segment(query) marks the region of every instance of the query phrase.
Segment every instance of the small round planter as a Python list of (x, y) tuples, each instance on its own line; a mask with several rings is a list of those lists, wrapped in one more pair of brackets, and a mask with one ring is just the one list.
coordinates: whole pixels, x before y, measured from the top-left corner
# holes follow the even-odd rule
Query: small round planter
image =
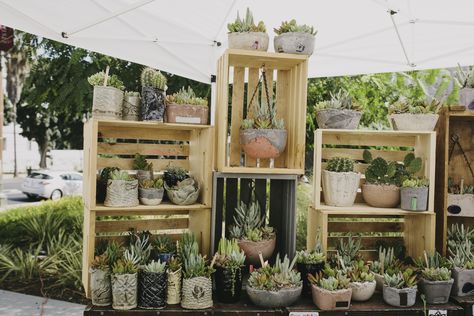
[(143, 87), (142, 90), (141, 120), (146, 121), (151, 121), (164, 122), (164, 115), (166, 106), (165, 102), (166, 96), (165, 91), (158, 89), (150, 87)]
[(422, 292), (425, 294), (426, 300), (428, 304), (443, 304), (448, 302), (454, 280), (452, 279), (445, 281), (432, 281), (421, 278), (420, 282)]
[(296, 302), (300, 296), (302, 291), (302, 285), (294, 288), (283, 288), (275, 292), (274, 291), (270, 291), (255, 289), (249, 286), (246, 287), (246, 291), (249, 297), (253, 304), (257, 306), (269, 308), (287, 307), (290, 306)]
[(187, 205), (194, 204), (197, 200), (199, 196), (200, 191), (200, 187), (198, 182), (192, 178), (188, 178), (180, 182), (181, 187), (179, 189), (175, 189), (169, 188), (165, 181), (164, 186), (165, 190), (166, 188), (167, 195), (170, 200), (173, 204), (180, 205)]
[(468, 269), (454, 268), (452, 271), (452, 276), (454, 281), (451, 293), (452, 296), (466, 296), (474, 294), (474, 269)]
[(383, 287), (383, 298), (386, 303), (392, 306), (399, 307), (410, 307), (414, 305), (416, 300), (417, 288), (416, 284), (414, 287), (400, 289), (389, 287), (385, 284)]
[(168, 270), (167, 275), (167, 289), (166, 302), (168, 305), (172, 305), (179, 304), (181, 301), (181, 287), (182, 273), (182, 269), (179, 269), (178, 271), (172, 272)]
[(162, 188), (158, 189), (154, 188), (139, 188), (139, 195), (140, 203), (146, 205), (159, 205), (162, 201), (164, 193), (164, 189)]
[(111, 284), (110, 271), (107, 271), (95, 269), (90, 269), (91, 281), (91, 296), (92, 304), (98, 306), (106, 306), (111, 305), (112, 301), (111, 290)]
[(267, 33), (261, 32), (234, 32), (232, 33), (228, 33), (228, 45), (230, 49), (238, 49), (251, 50), (266, 51), (268, 50), (269, 42), (269, 37)]
[(145, 180), (152, 180), (153, 178), (153, 171), (149, 170), (136, 170), (136, 176), (138, 181), (141, 182)]
[(362, 113), (357, 111), (345, 109), (326, 109), (317, 111), (316, 116), (316, 120), (319, 128), (324, 129), (357, 129), (361, 118)]
[(287, 140), (287, 130), (269, 129), (246, 129), (244, 130), (240, 130), (240, 143), (243, 150), (247, 156), (257, 159), (273, 159), (279, 157), (285, 149)]
[(218, 301), (224, 303), (235, 303), (239, 301), (241, 295), (242, 289), (242, 269), (238, 268), (234, 269), (217, 266), (216, 271), (214, 275), (215, 284), (216, 288), (215, 294)]
[(420, 131), (433, 131), (435, 127), (438, 120), (439, 114), (415, 114), (406, 113), (402, 114), (390, 114), (390, 121), (394, 130)]
[(379, 291), (383, 291), (383, 288), (385, 281), (384, 275), (376, 273), (373, 273), (375, 277), (376, 285), (376, 290)]
[(138, 180), (127, 181), (123, 180), (108, 180), (106, 195), (104, 205), (108, 207), (133, 207), (139, 205), (138, 194)]
[(107, 86), (94, 86), (93, 100), (92, 113), (94, 118), (101, 119), (107, 119), (120, 120), (122, 117), (122, 106), (124, 94), (121, 90), (113, 87)]
[(365, 201), (368, 205), (375, 207), (388, 208), (392, 208), (398, 206), (400, 202), (400, 188), (394, 185), (382, 185), (366, 184), (362, 184), (362, 194)]
[(313, 284), (312, 287), (312, 299), (314, 304), (318, 306), (319, 309), (324, 310), (345, 310), (350, 307), (352, 292), (352, 288), (338, 290), (334, 291), (329, 291), (325, 289), (319, 287)]
[(202, 277), (196, 277), (188, 279), (183, 279), (182, 294), (181, 307), (187, 309), (204, 309), (209, 308), (213, 306), (212, 295), (212, 282), (210, 278)]
[(137, 273), (132, 274), (112, 274), (112, 293), (113, 299), (112, 308), (119, 310), (127, 310), (132, 309), (137, 307)]
[(459, 92), (459, 99), (461, 104), (466, 106), (469, 110), (474, 110), (474, 88), (461, 88)]
[(353, 172), (335, 172), (323, 170), (322, 175), (322, 184), (325, 204), (331, 206), (353, 206), (356, 196), (360, 183), (361, 174)]
[(122, 109), (122, 120), (134, 121), (138, 121), (140, 117), (140, 103), (141, 101), (139, 96), (129, 96), (125, 95), (124, 97)]
[(172, 103), (167, 105), (165, 116), (165, 121), (169, 123), (197, 124), (200, 125), (207, 125), (208, 121), (208, 117), (209, 111), (208, 106), (192, 105), (181, 104), (181, 105)]
[(351, 282), (349, 285), (352, 290), (352, 300), (357, 301), (366, 301), (370, 299), (373, 295), (375, 291), (376, 287), (376, 282), (375, 280), (371, 282)]
[(172, 253), (159, 253), (158, 255), (158, 260), (159, 258), (160, 262), (163, 262), (168, 263), (171, 259), (174, 254)]
[(428, 193), (428, 187), (416, 187), (412, 188), (406, 187), (402, 187), (400, 192), (401, 194), (401, 208), (405, 210), (414, 211), (427, 211)]
[(262, 253), (263, 260), (266, 260), (272, 256), (275, 248), (276, 242), (276, 235), (272, 239), (264, 240), (256, 242), (248, 240), (238, 240), (238, 245), (244, 252), (246, 256), (246, 264), (249, 265), (260, 266), (259, 253)]
[(303, 32), (288, 32), (274, 37), (274, 51), (280, 53), (301, 54), (309, 56), (313, 54), (315, 41), (315, 36), (311, 34)]
[(148, 272), (143, 271), (139, 273), (138, 280), (138, 307), (146, 309), (160, 309), (165, 307), (166, 301), (166, 295), (167, 277), (166, 273), (162, 273)]
[(310, 297), (311, 297), (311, 284), (308, 279), (307, 275), (312, 273), (312, 275), (316, 274), (324, 269), (325, 262), (321, 262), (319, 263), (313, 264), (297, 263), (297, 269), (300, 273), (303, 283), (303, 296)]

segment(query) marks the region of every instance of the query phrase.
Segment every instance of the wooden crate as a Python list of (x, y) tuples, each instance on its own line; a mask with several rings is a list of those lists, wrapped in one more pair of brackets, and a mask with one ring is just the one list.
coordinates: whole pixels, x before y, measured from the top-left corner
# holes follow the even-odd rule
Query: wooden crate
[[(192, 231), (197, 237), (203, 253), (209, 254), (210, 241), (213, 146), (213, 130), (210, 126), (195, 125), (99, 120), (92, 119), (84, 124), (84, 194), (85, 208), (84, 213), (83, 282), (87, 295), (89, 291), (89, 278), (88, 269), (93, 258), (96, 244), (99, 239), (123, 239), (123, 235), (131, 228), (138, 230), (149, 230), (155, 234), (169, 234), (174, 238), (179, 238), (183, 231)], [(192, 205), (182, 206), (164, 202), (156, 206), (141, 205), (129, 208), (109, 207), (96, 203), (96, 182), (97, 174), (102, 167), (115, 166), (125, 170), (132, 170), (133, 156), (138, 152), (146, 156), (153, 164), (154, 171), (157, 175), (169, 164), (181, 166), (187, 169), (201, 184), (201, 194), (198, 202)], [(110, 219), (110, 216), (118, 216), (118, 219)], [(122, 218), (126, 216), (133, 218)]]
[[(217, 143), (216, 162), (218, 171), (225, 172), (232, 172), (296, 174), (304, 174), (306, 105), (307, 93), (307, 71), (308, 57), (301, 55), (281, 54), (253, 51), (228, 49), (218, 61), (216, 122), (218, 122), (216, 131)], [(239, 139), (239, 132), (242, 119), (246, 117), (252, 118), (253, 104), (248, 104), (260, 77), (259, 68), (263, 66), (266, 68), (270, 96), (276, 101), (277, 113), (278, 118), (283, 118), (288, 132), (288, 140), (285, 150), (279, 158), (273, 161), (263, 160), (258, 162), (254, 159), (245, 156), (241, 150)], [(265, 93), (261, 90), (261, 97), (266, 98)], [(229, 106), (229, 95), (231, 102)]]
[(437, 127), (437, 147), (436, 152), (437, 156), (436, 175), (435, 206), (437, 214), (436, 223), (437, 236), (436, 239), (436, 248), (441, 253), (446, 254), (446, 247), (447, 231), (449, 226), (454, 223), (461, 223), (469, 227), (474, 228), (474, 217), (448, 216), (447, 208), (448, 184), (448, 178), (452, 177), (454, 181), (459, 182), (462, 177), (465, 184), (474, 184), (474, 179), (471, 175), (468, 167), (458, 147), (454, 151), (450, 163), (449, 161), (450, 139), (453, 134), (459, 135), (461, 145), (471, 161), (471, 167), (474, 168), (474, 127), (474, 111), (451, 112), (447, 109), (442, 110)]

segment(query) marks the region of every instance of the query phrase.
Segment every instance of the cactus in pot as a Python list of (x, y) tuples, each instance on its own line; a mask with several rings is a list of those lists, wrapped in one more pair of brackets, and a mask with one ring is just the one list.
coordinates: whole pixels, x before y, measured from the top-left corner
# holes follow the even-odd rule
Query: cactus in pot
[(265, 24), (260, 20), (256, 25), (252, 13), (248, 7), (244, 18), (240, 18), (239, 12), (235, 21), (227, 25), (228, 31), (228, 44), (229, 48), (234, 49), (256, 50), (263, 51), (267, 51), (269, 42), (269, 38), (266, 32)]
[(331, 99), (317, 103), (314, 108), (316, 113), (316, 121), (319, 128), (336, 129), (357, 129), (362, 115), (360, 106), (346, 90), (339, 90), (336, 94), (330, 93)]
[(309, 26), (305, 24), (297, 24), (296, 19), (282, 22), (279, 28), (274, 28), (274, 32), (278, 35), (274, 39), (274, 46), (275, 52), (285, 53), (312, 55), (314, 48), (315, 35), (318, 33), (313, 26)]
[(192, 88), (188, 86), (187, 90), (183, 87), (175, 94), (167, 96), (167, 108), (165, 114), (165, 121), (171, 123), (197, 124), (206, 125), (208, 122), (209, 109), (208, 108), (208, 100), (204, 98), (198, 97), (196, 95)]
[(148, 67), (143, 69), (141, 74), (142, 96), (141, 120), (146, 121), (154, 121), (163, 122), (166, 104), (165, 104), (167, 84), (167, 79), (160, 71)]
[(115, 75), (108, 76), (108, 68), (106, 72), (99, 72), (90, 76), (88, 79), (89, 84), (94, 87), (93, 100), (92, 113), (93, 117), (101, 119), (122, 119), (122, 106), (124, 94), (123, 92), (124, 88), (123, 82)]
[(332, 157), (327, 163), (326, 169), (322, 173), (322, 184), (325, 204), (332, 206), (353, 206), (360, 183), (361, 174), (354, 172), (354, 160), (344, 157)]

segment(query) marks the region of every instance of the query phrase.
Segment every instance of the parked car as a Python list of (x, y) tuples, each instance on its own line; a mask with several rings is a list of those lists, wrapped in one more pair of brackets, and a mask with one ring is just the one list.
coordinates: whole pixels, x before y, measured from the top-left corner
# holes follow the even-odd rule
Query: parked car
[(81, 173), (73, 172), (45, 171), (34, 171), (22, 182), (22, 192), (31, 199), (44, 198), (53, 200), (57, 200), (64, 196), (71, 195), (81, 195), (82, 193), (83, 178)]

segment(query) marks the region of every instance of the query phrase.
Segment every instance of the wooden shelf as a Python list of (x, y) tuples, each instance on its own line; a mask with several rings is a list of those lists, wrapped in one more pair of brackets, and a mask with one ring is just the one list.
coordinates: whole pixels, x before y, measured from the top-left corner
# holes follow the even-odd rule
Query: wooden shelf
[(342, 207), (330, 206), (323, 204), (318, 208), (322, 213), (329, 214), (337, 214), (341, 215), (345, 214), (350, 215), (432, 215), (436, 214), (433, 212), (423, 211), (425, 212), (408, 211), (398, 208), (380, 208), (372, 207), (364, 203), (356, 203), (352, 206), (348, 207)]
[(142, 121), (132, 121), (114, 120), (92, 119), (94, 121), (98, 122), (99, 126), (103, 126), (104, 127), (109, 126), (113, 127), (136, 128), (153, 128), (165, 130), (190, 130), (188, 131), (199, 129), (204, 129), (212, 127), (209, 125), (186, 124), (166, 123), (147, 121), (148, 122)]
[(304, 169), (297, 169), (275, 168), (270, 168), (248, 167), (223, 167), (221, 172), (230, 173), (236, 173), (247, 174), (251, 173), (256, 174), (286, 174), (290, 175), (299, 174), (304, 174)]
[(118, 212), (123, 211), (129, 213), (135, 211), (154, 211), (152, 210), (161, 211), (173, 211), (186, 210), (209, 209), (210, 207), (203, 204), (198, 203), (189, 205), (179, 205), (173, 204), (169, 202), (164, 202), (160, 204), (155, 206), (144, 205), (140, 205), (133, 207), (108, 207), (101, 204), (96, 205), (96, 206), (91, 208), (91, 210), (101, 212), (106, 212), (111, 211)]
[(375, 135), (386, 136), (384, 135), (393, 136), (414, 136), (425, 135), (436, 134), (432, 131), (417, 131), (395, 130), (360, 130), (338, 129), (318, 129), (318, 131), (322, 131), (325, 134), (338, 134), (361, 135), (371, 135), (371, 136)]
[(451, 117), (467, 117), (474, 118), (474, 110), (468, 110), (464, 111), (452, 111), (448, 112), (448, 115)]

